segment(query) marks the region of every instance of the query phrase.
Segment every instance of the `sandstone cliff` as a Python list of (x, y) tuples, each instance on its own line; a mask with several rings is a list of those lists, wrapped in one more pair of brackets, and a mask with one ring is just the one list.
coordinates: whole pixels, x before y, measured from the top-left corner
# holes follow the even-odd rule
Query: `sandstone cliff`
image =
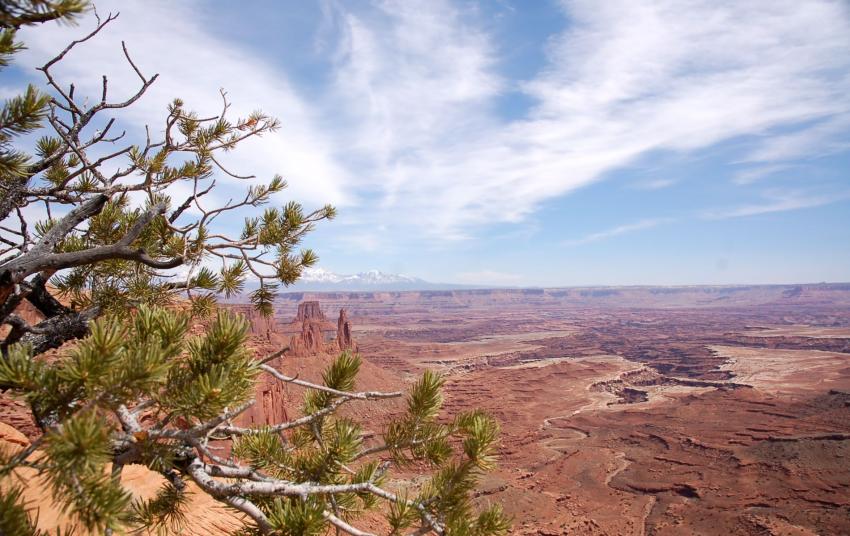
[(318, 301), (305, 301), (298, 304), (298, 308), (297, 315), (295, 319), (296, 322), (302, 322), (306, 320), (326, 321), (326, 317), (322, 311)]
[(267, 335), (278, 332), (275, 317), (265, 317), (258, 312), (252, 305), (244, 304), (238, 305), (227, 305), (228, 309), (239, 313), (246, 317), (250, 324), (250, 330), (251, 334), (262, 335)]
[(346, 309), (341, 309), (335, 326), (326, 317), (318, 301), (306, 301), (299, 303), (296, 317), (288, 324), (283, 324), (282, 333), (290, 334), (289, 343), (290, 350), (286, 355), (305, 356), (313, 356), (328, 353), (335, 353), (342, 350), (358, 350), (352, 334), (352, 323), (348, 318)]
[(357, 348), (353, 340), (351, 323), (348, 319), (346, 309), (340, 309), (337, 325), (337, 330), (336, 343), (339, 350), (352, 350), (357, 351)]
[(318, 354), (324, 352), (326, 346), (324, 342), (323, 327), (321, 322), (310, 319), (304, 319), (302, 325), (301, 333), (291, 336), (289, 345), (290, 349), (290, 353), (301, 356)]

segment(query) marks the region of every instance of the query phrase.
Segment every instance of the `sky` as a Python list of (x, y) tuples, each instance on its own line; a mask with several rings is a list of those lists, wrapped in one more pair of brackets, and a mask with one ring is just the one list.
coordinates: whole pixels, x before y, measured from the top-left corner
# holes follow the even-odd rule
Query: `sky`
[[(266, 179), (280, 172), (291, 186), (274, 201), (295, 199), (311, 209), (330, 202), (340, 210), (338, 219), (321, 225), (305, 242), (319, 254), (321, 268), (344, 274), (376, 269), (446, 283), (517, 286), (850, 282), (850, 4), (844, 1), (591, 0), (263, 1), (188, 1), (96, 2), (98, 13), (120, 12), (120, 17), (92, 41), (73, 51), (56, 71), (65, 83), (73, 81), (81, 94), (99, 95), (102, 74), (108, 75), (114, 95), (132, 95), (139, 82), (120, 52), (123, 39), (142, 72), (161, 76), (142, 100), (115, 117), (131, 137), (162, 124), (166, 104), (178, 96), (202, 115), (219, 111), (221, 88), (225, 88), (237, 114), (261, 109), (281, 119), (281, 131), (246, 144), (226, 158), (228, 167)], [(28, 82), (43, 82), (34, 68), (95, 25), (91, 16), (77, 25), (27, 30), (20, 35), (29, 48), (0, 80), (0, 98), (12, 95)], [(246, 186), (224, 176), (218, 193), (209, 202), (223, 202)]]

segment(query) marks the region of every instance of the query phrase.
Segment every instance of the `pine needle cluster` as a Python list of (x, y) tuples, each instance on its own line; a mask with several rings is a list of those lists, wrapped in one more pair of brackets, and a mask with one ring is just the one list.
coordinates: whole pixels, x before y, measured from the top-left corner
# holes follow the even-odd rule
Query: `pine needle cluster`
[[(53, 499), (74, 522), (92, 532), (131, 530), (146, 527), (179, 533), (187, 518), (187, 481), (253, 520), (243, 533), (286, 535), (320, 535), (330, 527), (354, 534), (365, 534), (352, 526), (367, 511), (383, 512), (392, 534), (507, 535), (509, 523), (497, 505), (478, 509), (472, 496), (480, 476), (494, 467), (499, 425), (488, 415), (476, 411), (463, 413), (450, 420), (440, 419), (443, 378), (428, 371), (408, 390), (406, 412), (389, 422), (378, 440), (368, 440), (360, 423), (335, 413), (345, 403), (398, 397), (401, 393), (357, 392), (356, 381), (361, 365), (361, 357), (344, 351), (324, 371), (320, 385), (290, 377), (256, 360), (246, 348), (248, 326), (243, 316), (219, 310), (201, 335), (189, 335), (190, 313), (144, 305), (128, 318), (108, 317), (93, 322), (91, 334), (50, 365), (33, 357), (27, 345), (14, 345), (0, 365), (0, 381), (28, 403), (36, 417), (46, 424), (46, 433), (23, 453), (2, 456), (0, 476), (11, 479), (17, 466), (35, 467), (48, 486)], [(245, 428), (231, 424), (234, 418), (252, 405), (257, 375), (267, 373), (284, 382), (306, 389), (301, 418), (267, 427)], [(140, 463), (166, 477), (165, 484), (153, 499), (135, 502), (120, 481), (123, 466)], [(11, 534), (38, 534), (15, 486), (1, 486), (9, 490), (1, 499), (0, 527), (17, 527)], [(392, 467), (429, 468), (433, 476), (417, 485), (407, 482), (389, 484)], [(229, 457), (216, 454), (223, 444), (231, 445)]]
[[(34, 469), (66, 517), (90, 532), (108, 534), (147, 528), (164, 533), (180, 533), (186, 525), (189, 485), (247, 516), (244, 534), (309, 535), (333, 531), (360, 536), (369, 534), (353, 525), (368, 509), (384, 513), (392, 534), (502, 535), (510, 529), (499, 507), (477, 508), (472, 492), (482, 474), (494, 466), (498, 424), (482, 412), (465, 413), (450, 420), (440, 418), (442, 377), (428, 372), (409, 389), (405, 414), (388, 423), (379, 440), (367, 439), (360, 423), (335, 413), (344, 404), (398, 397), (404, 394), (355, 390), (361, 358), (343, 352), (315, 383), (288, 376), (254, 357), (248, 349), (246, 319), (217, 309), (216, 300), (245, 292), (249, 277), (260, 284), (248, 296), (261, 315), (272, 316), (278, 286), (291, 284), (318, 259), (310, 249), (299, 249), (303, 238), (318, 222), (335, 217), (331, 205), (307, 212), (296, 202), (275, 203), (287, 184), (281, 176), (264, 182), (223, 167), (218, 157), (250, 139), (275, 131), (279, 121), (258, 111), (234, 119), (224, 90), (219, 114), (201, 117), (176, 98), (164, 113), (164, 121), (127, 141), (115, 124), (121, 112), (142, 98), (158, 77), (141, 71), (122, 42), (125, 59), (140, 81), (137, 92), (123, 100), (110, 100), (109, 80), (104, 75), (101, 94), (91, 102), (56, 77), (56, 66), (80, 44), (96, 37), (118, 15), (94, 15), (98, 25), (38, 69), (45, 76), (46, 94), (33, 86), (2, 104), (0, 121), (0, 323), (10, 326), (0, 345), (0, 388), (26, 402), (43, 434), (21, 452), (0, 452), (0, 534), (43, 536), (15, 478), (19, 467)], [(89, 7), (85, 0), (0, 0), (0, 70), (24, 46), (16, 41), (15, 30), (51, 20), (73, 24)], [(306, 389), (301, 418), (259, 429), (236, 426), (232, 420), (254, 404), (255, 382), (264, 373), (293, 388)], [(135, 502), (121, 480), (124, 466), (139, 463), (162, 475), (165, 483), (154, 498)], [(221, 176), (249, 183), (243, 196), (219, 206), (205, 202)], [(429, 468), (432, 478), (418, 485), (389, 479), (392, 467)], [(39, 355), (72, 339), (82, 339), (55, 361), (45, 362)], [(16, 313), (25, 300), (45, 317), (33, 326)], [(235, 234), (216, 224), (228, 214), (245, 220)], [(47, 217), (37, 223), (24, 218), (24, 208), (43, 207)], [(191, 318), (206, 318), (206, 331), (198, 336), (188, 333)], [(179, 294), (190, 304), (187, 310), (171, 307)], [(22, 150), (21, 137), (38, 140)]]
[[(261, 314), (270, 317), (279, 285), (291, 285), (318, 258), (312, 250), (300, 248), (302, 240), (320, 221), (334, 218), (336, 209), (328, 205), (309, 211), (296, 202), (280, 200), (288, 182), (278, 175), (264, 181), (252, 175), (241, 175), (221, 165), (221, 156), (250, 140), (276, 131), (281, 123), (260, 111), (234, 117), (226, 91), (220, 90), (221, 110), (214, 116), (200, 116), (177, 97), (166, 109), (162, 123), (129, 135), (117, 126), (122, 112), (144, 97), (159, 75), (145, 76), (122, 42), (125, 59), (140, 81), (137, 92), (125, 100), (111, 100), (109, 80), (105, 75), (97, 100), (75, 94), (75, 86), (61, 82), (53, 72), (80, 44), (94, 38), (118, 16), (110, 14), (103, 20), (95, 13), (97, 25), (91, 33), (75, 41), (38, 69), (45, 77), (46, 92), (32, 85), (0, 106), (0, 321), (14, 327), (0, 346), (1, 351), (20, 341), (31, 342), (38, 354), (86, 333), (88, 320), (102, 314), (121, 315), (141, 305), (167, 305), (179, 297), (189, 302), (195, 316), (211, 315), (219, 296), (229, 297), (245, 292), (248, 278), (260, 284), (249, 297)], [(55, 20), (73, 23), (90, 7), (84, 0), (0, 0), (0, 70), (24, 47), (14, 36), (19, 27)], [(243, 196), (221, 204), (208, 203), (221, 179), (246, 183)], [(47, 318), (35, 327), (14, 314), (16, 307), (26, 299)], [(23, 216), (28, 206), (47, 213), (40, 222)], [(62, 304), (46, 292), (50, 284), (58, 290)], [(21, 142), (24, 135), (35, 143)]]

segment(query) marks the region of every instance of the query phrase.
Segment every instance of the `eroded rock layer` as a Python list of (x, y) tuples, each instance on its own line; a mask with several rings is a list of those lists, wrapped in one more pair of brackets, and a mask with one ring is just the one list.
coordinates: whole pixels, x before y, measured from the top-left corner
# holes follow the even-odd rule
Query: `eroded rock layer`
[(308, 320), (324, 321), (327, 319), (321, 309), (319, 301), (305, 301), (298, 304), (298, 309), (295, 320), (297, 322), (301, 322)]

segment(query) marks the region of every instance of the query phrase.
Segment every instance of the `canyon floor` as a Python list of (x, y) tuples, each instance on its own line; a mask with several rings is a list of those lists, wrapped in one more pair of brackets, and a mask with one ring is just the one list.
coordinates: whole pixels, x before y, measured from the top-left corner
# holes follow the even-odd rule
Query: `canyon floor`
[[(445, 414), (481, 407), (497, 417), (502, 427), (499, 469), (486, 476), (477, 500), (502, 503), (515, 520), (513, 535), (783, 535), (850, 534), (850, 285), (496, 290), (361, 293), (281, 294), (273, 324), (252, 319), (252, 345), (259, 357), (296, 342), (305, 355), (290, 354), (274, 366), (305, 379), (319, 381), (322, 368), (330, 362), (341, 334), (352, 335), (363, 359), (360, 388), (394, 390), (408, 384), (429, 367), (447, 375)], [(298, 416), (302, 391), (270, 381), (259, 384), (256, 409), (243, 415), (244, 424), (261, 424)], [(240, 525), (240, 519), (199, 493), (186, 534), (215, 534)], [(0, 396), (0, 438), (5, 424), (14, 428), (21, 446), (39, 434), (21, 402)], [(401, 405), (350, 405), (345, 411), (377, 430)], [(139, 495), (151, 494), (156, 482), (143, 469), (128, 475), (128, 483)], [(38, 504), (47, 502), (44, 490), (31, 486), (27, 497)], [(293, 322), (308, 312), (322, 317), (313, 324)], [(41, 528), (52, 529), (61, 521), (44, 514)], [(233, 308), (252, 315), (248, 307), (234, 304)], [(380, 522), (367, 528), (383, 534)]]
[(446, 410), (450, 413), (479, 406), (497, 416), (502, 425), (501, 467), (484, 481), (480, 501), (500, 501), (515, 518), (514, 534), (672, 535), (697, 534), (849, 534), (850, 522), (850, 287), (691, 289), (658, 293), (649, 289), (555, 293), (522, 291), (343, 294), (295, 296), (282, 308), (283, 316), (301, 299), (319, 299), (328, 312), (345, 306), (351, 315), (361, 355), (371, 363), (408, 381), (426, 368), (442, 370), (448, 377)]

